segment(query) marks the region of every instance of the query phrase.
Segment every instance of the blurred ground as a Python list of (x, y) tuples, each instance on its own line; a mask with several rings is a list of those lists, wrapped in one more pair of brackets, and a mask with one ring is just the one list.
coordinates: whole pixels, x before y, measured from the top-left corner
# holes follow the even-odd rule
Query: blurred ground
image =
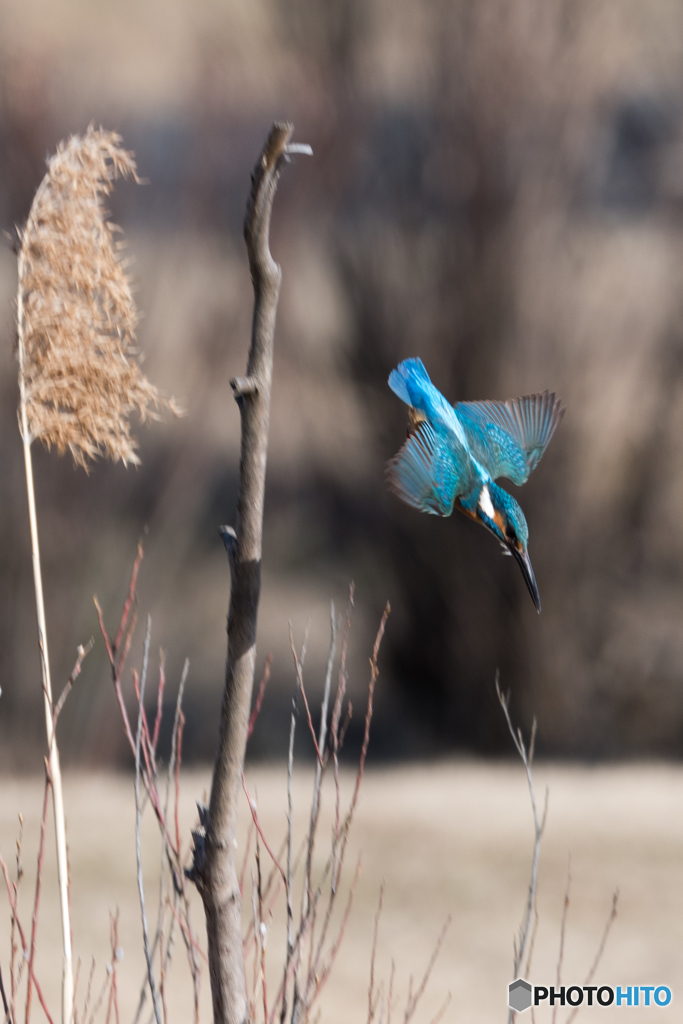
[[(450, 762), (436, 765), (369, 771), (365, 777), (347, 864), (345, 891), (358, 853), (362, 853), (362, 872), (342, 951), (320, 1004), (325, 1024), (365, 1022), (373, 921), (381, 881), (386, 883), (377, 965), (378, 978), (388, 979), (392, 957), (396, 965), (397, 1020), (407, 992), (409, 973), (419, 978), (447, 914), (454, 916), (416, 1021), (429, 1022), (449, 990), (453, 995), (445, 1021), (505, 1022), (506, 986), (511, 977), (512, 941), (522, 915), (529, 876), (533, 829), (524, 773), (519, 763)], [(549, 813), (539, 872), (539, 923), (531, 981), (554, 983), (569, 854), (572, 879), (564, 955), (563, 980), (582, 985), (597, 950), (615, 887), (620, 891), (619, 911), (596, 979), (609, 984), (668, 984), (674, 991), (673, 1006), (656, 1011), (630, 1009), (629, 1019), (679, 1020), (683, 976), (680, 953), (683, 938), (683, 823), (680, 813), (683, 770), (645, 764), (596, 768), (540, 765), (535, 773), (538, 796), (549, 786)], [(75, 948), (86, 972), (94, 954), (98, 981), (109, 958), (109, 911), (120, 909), (120, 941), (126, 954), (118, 972), (122, 1019), (130, 1021), (143, 973), (135, 876), (133, 780), (125, 775), (68, 775), (65, 781)], [(38, 780), (5, 778), (0, 809), (0, 850), (11, 861), (19, 811), (24, 815), (22, 907), (25, 928), (29, 921), (42, 787)], [(50, 837), (42, 905), (37, 974), (52, 1005), (58, 1005), (60, 963), (57, 910)], [(266, 833), (276, 844), (284, 830), (285, 774), (283, 765), (251, 771), (248, 780)], [(190, 988), (180, 948), (169, 987), (170, 1021), (191, 1020)], [(205, 773), (188, 773), (183, 781), (182, 830), (186, 836), (193, 820), (193, 803), (209, 782)], [(153, 909), (158, 853), (152, 822), (143, 833), (148, 900)], [(300, 769), (295, 778), (295, 834), (303, 829), (310, 793), (310, 774)], [(283, 944), (279, 918), (270, 932), (269, 957), (274, 985)], [(7, 986), (8, 919), (5, 899), (1, 900), (0, 957)], [(580, 1019), (610, 1021), (624, 1018), (616, 1009), (582, 1009)], [(209, 1020), (208, 977), (203, 973), (203, 1020)], [(194, 924), (202, 928), (202, 909), (195, 899)], [(323, 820), (317, 851), (321, 857), (327, 831)], [(539, 1011), (538, 1022), (551, 1020)]]
[[(191, 657), (187, 757), (211, 757), (223, 669), (229, 579), (217, 525), (234, 520), (239, 420), (227, 382), (244, 368), (252, 300), (240, 228), (250, 172), (271, 121), (290, 117), (316, 157), (287, 166), (276, 202), (271, 243), (284, 272), (276, 347), (259, 654), (275, 653), (272, 697), (285, 709), (290, 690), (287, 619), (299, 633), (313, 616), (312, 675), (324, 661), (329, 598), (343, 603), (349, 580), (357, 582), (355, 669), (364, 676), (369, 643), (387, 597), (394, 609), (383, 651), (384, 704), (377, 709), (375, 754), (424, 756), (449, 750), (500, 751), (507, 741), (490, 683), (497, 667), (518, 696), (527, 723), (538, 714), (542, 751), (560, 756), (679, 756), (683, 748), (683, 519), (683, 339), (681, 309), (683, 158), (683, 7), (675, 0), (433, 0), (255, 1), (98, 3), (82, 0), (0, 0), (0, 228), (23, 223), (48, 155), (61, 137), (93, 121), (121, 131), (149, 184), (116, 188), (112, 214), (126, 231), (143, 317), (139, 339), (151, 379), (186, 403), (187, 418), (142, 432), (141, 470), (98, 465), (88, 477), (52, 455), (36, 452), (36, 478), (53, 676), (67, 678), (77, 645), (97, 631), (90, 597), (97, 592), (109, 621), (118, 611), (138, 537), (148, 529), (141, 601), (174, 672)], [(561, 393), (569, 411), (538, 471), (519, 495), (530, 524), (530, 549), (545, 610), (537, 617), (516, 568), (473, 523), (417, 515), (385, 493), (384, 466), (405, 435), (405, 411), (385, 387), (389, 369), (407, 355), (420, 355), (448, 399), (504, 397), (551, 388)], [(0, 251), (0, 681), (0, 760), (13, 768), (38, 764), (43, 729), (12, 346), (15, 267), (9, 241)], [(90, 684), (66, 708), (61, 725), (64, 757), (72, 763), (122, 763), (119, 736), (108, 730), (105, 651), (97, 644), (85, 669)], [(283, 747), (277, 710), (257, 752), (270, 757)]]

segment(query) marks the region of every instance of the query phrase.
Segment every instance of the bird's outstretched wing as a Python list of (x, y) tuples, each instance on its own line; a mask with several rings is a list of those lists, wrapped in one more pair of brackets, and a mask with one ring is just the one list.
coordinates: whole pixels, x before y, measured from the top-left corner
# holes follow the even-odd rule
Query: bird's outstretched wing
[(452, 438), (447, 439), (428, 422), (424, 420), (410, 436), (396, 456), (389, 463), (387, 469), (390, 487), (403, 501), (421, 511), (443, 516), (451, 515), (456, 496), (472, 490), (472, 467), (465, 451)]
[(494, 478), (505, 477), (516, 484), (524, 484), (540, 460), (562, 418), (564, 410), (555, 394), (547, 392), (505, 401), (489, 400), (457, 403), (455, 411), (465, 428), (468, 442), (475, 457)]

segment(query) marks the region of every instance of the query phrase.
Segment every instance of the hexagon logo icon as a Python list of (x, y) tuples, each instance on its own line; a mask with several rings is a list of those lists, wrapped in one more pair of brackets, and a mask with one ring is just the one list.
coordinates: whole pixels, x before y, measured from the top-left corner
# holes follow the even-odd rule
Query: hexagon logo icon
[(509, 985), (508, 996), (508, 1004), (511, 1009), (522, 1012), (530, 1008), (532, 1004), (532, 985), (523, 979), (517, 979)]

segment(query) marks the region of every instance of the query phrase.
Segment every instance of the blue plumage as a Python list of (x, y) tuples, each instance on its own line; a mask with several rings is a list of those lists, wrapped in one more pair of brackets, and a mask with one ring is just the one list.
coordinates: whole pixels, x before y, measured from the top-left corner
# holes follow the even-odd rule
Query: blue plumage
[(419, 510), (444, 516), (450, 515), (455, 507), (484, 525), (499, 539), (505, 550), (517, 559), (536, 607), (540, 612), (540, 598), (528, 554), (528, 527), (521, 508), (515, 499), (493, 481), (503, 476), (518, 485), (524, 484), (540, 460), (560, 421), (564, 411), (553, 393), (546, 392), (503, 402), (488, 400), (450, 405), (432, 383), (420, 358), (411, 358), (402, 362), (389, 376), (389, 387), (409, 406), (411, 427), (407, 441), (389, 465), (389, 485), (403, 501)]

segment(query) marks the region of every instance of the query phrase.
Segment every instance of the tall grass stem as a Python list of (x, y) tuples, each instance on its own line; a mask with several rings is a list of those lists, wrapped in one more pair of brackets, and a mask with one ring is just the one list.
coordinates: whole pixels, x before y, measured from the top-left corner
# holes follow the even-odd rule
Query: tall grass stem
[[(28, 429), (25, 391), (22, 372), (20, 376), (20, 415), (25, 465), (38, 631), (48, 747), (48, 759), (52, 785), (62, 937), (62, 1024), (71, 1024), (73, 1013), (73, 973), (65, 818), (59, 752), (54, 727), (52, 694), (40, 555), (31, 450), (31, 437)], [(19, 260), (18, 317), (18, 354), (21, 367), (23, 363), (22, 258), (20, 253)]]

